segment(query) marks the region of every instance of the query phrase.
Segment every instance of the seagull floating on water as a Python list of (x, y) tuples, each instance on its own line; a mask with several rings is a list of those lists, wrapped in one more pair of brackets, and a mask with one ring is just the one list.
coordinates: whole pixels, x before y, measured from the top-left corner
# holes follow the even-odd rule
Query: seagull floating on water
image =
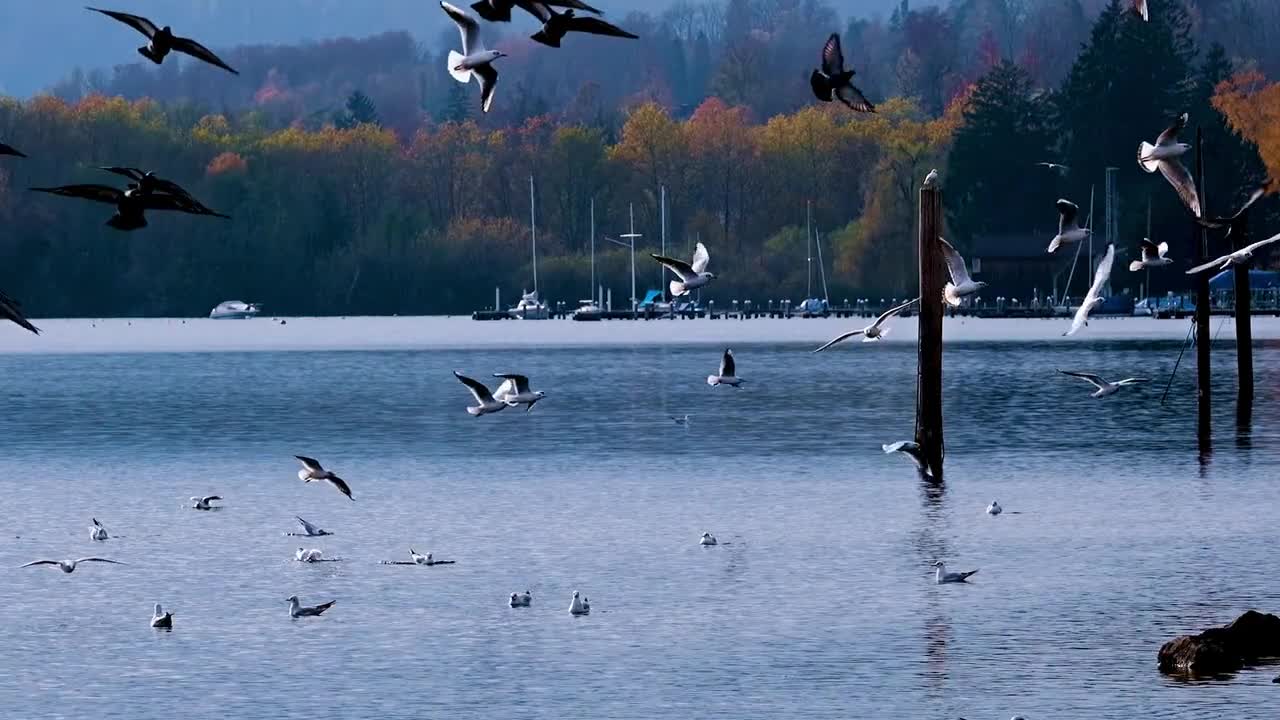
[(1251, 262), (1255, 253), (1262, 248), (1275, 242), (1280, 239), (1280, 233), (1267, 239), (1257, 242), (1238, 250), (1188, 270), (1186, 274), (1196, 274), (1217, 267), (1223, 271), (1234, 265), (1246, 265)]
[(543, 24), (541, 29), (530, 37), (536, 42), (555, 48), (561, 47), (561, 41), (568, 33), (573, 32), (638, 40), (638, 36), (622, 29), (600, 18), (576, 16), (573, 8), (557, 13), (548, 2), (529, 2), (521, 5), (528, 10)]
[(1173, 260), (1167, 257), (1169, 247), (1167, 242), (1161, 242), (1158, 246), (1149, 239), (1145, 238), (1140, 242), (1141, 259), (1130, 262), (1129, 269), (1134, 272), (1139, 271), (1145, 268), (1156, 269), (1172, 264)]
[(901, 441), (891, 444), (881, 444), (882, 450), (886, 454), (900, 453), (910, 458), (915, 464), (918, 470), (925, 475), (930, 475), (932, 474), (927, 461), (919, 444), (913, 441)]
[(1106, 252), (1097, 267), (1091, 287), (1074, 316), (1071, 326), (1063, 335), (1072, 336), (1082, 327), (1088, 325), (1088, 317), (1091, 312), (1102, 305), (1105, 300), (1102, 296), (1102, 292), (1109, 279), (1114, 260), (1115, 250), (1114, 244), (1108, 244)]
[(507, 55), (497, 50), (486, 50), (480, 35), (479, 25), (475, 18), (450, 3), (441, 1), (440, 6), (459, 28), (462, 44), (462, 52), (450, 51), (448, 55), (448, 69), (453, 78), (462, 84), (468, 84), (473, 76), (479, 78), (483, 113), (489, 113), (499, 74), (492, 64), (497, 59)]
[(150, 622), (150, 627), (161, 629), (172, 629), (173, 612), (163, 612), (161, 604), (155, 603), (153, 617)]
[(846, 70), (839, 33), (832, 33), (822, 49), (821, 58), (821, 68), (812, 70), (810, 81), (813, 93), (822, 102), (832, 102), (833, 97), (857, 112), (876, 113), (876, 108), (852, 83), (852, 79), (856, 73), (853, 69)]
[(1097, 391), (1091, 394), (1091, 397), (1098, 398), (1106, 397), (1118, 393), (1121, 387), (1150, 382), (1148, 378), (1139, 377), (1129, 378), (1113, 383), (1106, 381), (1097, 374), (1071, 371), (1057, 370), (1062, 374), (1083, 379), (1096, 387)]
[(957, 583), (962, 583), (967, 582), (967, 579), (978, 572), (978, 570), (954, 573), (947, 572), (945, 562), (938, 561), (933, 564), (936, 569), (935, 580), (936, 584)]
[(170, 26), (158, 27), (151, 21), (144, 17), (121, 12), (88, 7), (87, 9), (103, 14), (131, 27), (147, 37), (148, 44), (137, 49), (138, 53), (158, 65), (162, 63), (165, 57), (172, 51), (180, 52), (238, 75), (239, 73), (224, 62), (210, 50), (192, 39), (173, 35)]
[(201, 497), (191, 497), (192, 509), (208, 511), (220, 509), (221, 506), (215, 506), (211, 504), (214, 501), (219, 501), (223, 499), (220, 496), (213, 495)]
[(713, 535), (708, 532), (704, 532), (701, 536), (699, 544), (702, 546), (714, 546), (718, 545), (718, 541)]
[(471, 405), (466, 408), (467, 413), (475, 417), (498, 412), (509, 407), (506, 402), (497, 400), (485, 385), (454, 370), (455, 377), (470, 390), (477, 403), (476, 407)]
[(92, 525), (90, 528), (90, 539), (93, 541), (104, 541), (110, 538), (105, 528), (96, 518), (92, 518)]
[(512, 593), (509, 602), (511, 608), (527, 607), (531, 607), (532, 598), (531, 591), (527, 590), (522, 594)]
[(291, 618), (319, 616), (321, 615), (336, 603), (336, 601), (332, 601), (315, 606), (307, 607), (301, 605), (297, 596), (293, 595), (285, 600), (290, 603), (289, 613)]
[(689, 427), (691, 416), (686, 414), (682, 416), (669, 416), (670, 419), (677, 425), (685, 427)]
[(326, 482), (354, 502), (351, 490), (346, 482), (335, 473), (325, 470), (317, 460), (308, 457), (295, 455), (296, 459), (302, 464), (303, 469), (298, 471), (297, 476), (305, 482)]
[(1198, 218), (1202, 215), (1200, 202), (1193, 179), (1179, 158), (1188, 152), (1190, 145), (1178, 141), (1179, 133), (1185, 128), (1188, 121), (1188, 114), (1184, 113), (1159, 136), (1154, 146), (1144, 141), (1139, 145), (1138, 156), (1139, 165), (1148, 173), (1161, 172), (1191, 212)]
[(543, 0), (539, 3), (532, 0), (479, 0), (470, 6), (483, 19), (490, 22), (510, 22), (512, 18), (512, 10), (518, 7), (533, 15), (537, 16), (533, 6), (563, 7), (602, 15), (601, 11), (578, 0)]
[(122, 562), (96, 557), (86, 557), (73, 560), (35, 560), (19, 567), (24, 568), (40, 565), (52, 565), (56, 566), (65, 573), (69, 574), (75, 571), (75, 570), (80, 563), (93, 562), (99, 562), (115, 564), (127, 564)]
[(651, 253), (651, 257), (679, 277), (679, 280), (672, 280), (669, 284), (670, 292), (673, 298), (687, 295), (692, 290), (703, 287), (716, 278), (715, 274), (706, 271), (709, 261), (709, 254), (705, 246), (699, 242), (695, 247), (695, 251), (691, 263), (686, 263), (682, 260), (672, 258)]
[(528, 377), (520, 374), (494, 373), (494, 377), (506, 380), (494, 395), (495, 399), (504, 403), (513, 408), (523, 404), (527, 406), (526, 412), (531, 412), (535, 404), (546, 396), (543, 391), (531, 391)]
[(456, 564), (456, 561), (448, 560), (436, 560), (430, 552), (424, 555), (418, 553), (413, 548), (409, 548), (409, 553), (412, 560), (406, 561), (382, 561), (381, 564), (388, 565), (421, 565), (425, 566), (448, 565)]
[(322, 529), (296, 515), (295, 519), (299, 522), (303, 529), (303, 533), (286, 533), (290, 536), (307, 537), (316, 537), (332, 535), (333, 533)]
[(22, 312), (20, 302), (0, 291), (0, 319), (6, 319), (37, 335), (40, 335), (40, 330), (29, 321)]
[(1224, 238), (1230, 238), (1234, 232), (1239, 231), (1246, 219), (1246, 213), (1259, 199), (1265, 195), (1270, 187), (1268, 183), (1253, 190), (1245, 202), (1236, 213), (1228, 217), (1217, 217), (1210, 219), (1197, 219), (1198, 224), (1210, 229), (1217, 229), (1228, 228)]
[(871, 342), (879, 340), (888, 333), (888, 328), (881, 327), (885, 321), (897, 315), (912, 305), (918, 302), (919, 298), (915, 298), (892, 308), (883, 313), (871, 324), (861, 329), (844, 333), (812, 352), (819, 353), (845, 340), (859, 335), (863, 335), (863, 342)]
[(316, 548), (306, 549), (299, 547), (295, 554), (295, 560), (306, 563), (320, 562), (324, 560), (322, 551)]
[(584, 602), (585, 598), (580, 598), (579, 591), (574, 591), (569, 609), (569, 613), (576, 616), (589, 614), (590, 611), (589, 604)]
[(980, 281), (972, 281), (965, 260), (951, 244), (943, 238), (939, 238), (946, 266), (952, 280), (944, 286), (944, 301), (954, 307), (958, 307), (964, 297), (978, 293), (988, 283)]
[(1093, 232), (1086, 228), (1081, 228), (1078, 222), (1078, 205), (1066, 199), (1059, 199), (1056, 204), (1060, 215), (1059, 234), (1053, 238), (1048, 248), (1048, 253), (1053, 253), (1062, 245), (1075, 243), (1087, 239)]
[(733, 354), (731, 349), (726, 349), (723, 354), (718, 373), (707, 377), (707, 383), (712, 386), (727, 385), (738, 389), (745, 380), (736, 376), (736, 366)]
[(993, 500), (990, 505), (986, 509), (986, 513), (990, 515), (995, 516), (1000, 515), (1003, 511), (1003, 510), (997, 501)]

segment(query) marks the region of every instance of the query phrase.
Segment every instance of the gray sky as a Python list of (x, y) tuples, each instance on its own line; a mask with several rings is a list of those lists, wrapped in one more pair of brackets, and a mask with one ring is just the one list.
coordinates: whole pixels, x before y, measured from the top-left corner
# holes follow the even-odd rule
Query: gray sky
[[(161, 25), (172, 24), (177, 34), (192, 36), (213, 48), (247, 44), (288, 44), (340, 36), (365, 36), (389, 30), (407, 30), (421, 40), (434, 40), (447, 23), (442, 13), (433, 8), (433, 0), (149, 0), (94, 0), (95, 6), (143, 15)], [(53, 84), (79, 65), (87, 70), (141, 61), (134, 49), (143, 44), (144, 37), (124, 25), (84, 9), (81, 0), (0, 0), (0, 94), (26, 97)], [(888, 12), (898, 0), (827, 0), (846, 17)], [(615, 18), (633, 10), (653, 10), (667, 6), (670, 0), (594, 0), (593, 4)], [(937, 0), (913, 0), (912, 5), (934, 4)]]

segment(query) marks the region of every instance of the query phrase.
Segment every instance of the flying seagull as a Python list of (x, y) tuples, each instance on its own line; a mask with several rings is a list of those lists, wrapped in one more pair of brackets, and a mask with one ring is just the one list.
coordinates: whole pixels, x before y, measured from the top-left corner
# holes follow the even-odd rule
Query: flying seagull
[(1072, 336), (1082, 327), (1087, 325), (1088, 317), (1091, 312), (1103, 304), (1102, 292), (1109, 279), (1114, 260), (1115, 250), (1114, 244), (1108, 244), (1106, 252), (1097, 267), (1092, 285), (1077, 311), (1070, 327), (1063, 335)]
[(1089, 229), (1080, 227), (1078, 220), (1079, 205), (1065, 199), (1059, 199), (1056, 204), (1060, 217), (1059, 233), (1052, 240), (1048, 248), (1048, 253), (1053, 253), (1062, 245), (1075, 243), (1087, 239), (1093, 232)]
[(978, 572), (978, 570), (954, 573), (947, 572), (945, 562), (938, 561), (933, 564), (936, 569), (935, 580), (936, 584), (957, 583), (964, 583), (970, 577)]
[(467, 406), (466, 411), (471, 415), (477, 417), (487, 414), (495, 413), (507, 408), (508, 404), (495, 398), (485, 385), (454, 370), (455, 377), (469, 389), (478, 404), (474, 406)]
[(944, 286), (944, 300), (953, 307), (958, 307), (964, 297), (975, 294), (988, 284), (986, 282), (974, 281), (970, 277), (965, 260), (951, 244), (943, 238), (939, 238), (946, 266), (952, 280)]
[(96, 518), (92, 518), (92, 525), (90, 528), (90, 539), (93, 541), (104, 541), (110, 538), (105, 528)]
[(154, 606), (153, 617), (150, 622), (150, 627), (160, 629), (172, 629), (173, 612), (163, 612), (161, 604), (157, 603)]
[(736, 376), (736, 366), (733, 354), (731, 349), (725, 349), (721, 362), (719, 366), (718, 374), (707, 376), (707, 383), (712, 386), (722, 385), (726, 385), (739, 388), (745, 380)]
[(296, 515), (295, 519), (299, 522), (303, 529), (303, 533), (287, 533), (291, 536), (310, 537), (316, 537), (332, 535), (332, 533), (322, 529)]
[(710, 532), (703, 532), (698, 543), (702, 546), (715, 546), (719, 544), (717, 540)]
[(872, 113), (876, 112), (875, 106), (867, 100), (860, 90), (852, 84), (852, 79), (855, 74), (854, 70), (845, 70), (845, 62), (842, 51), (839, 33), (832, 33), (822, 49), (821, 58), (821, 68), (812, 70), (810, 81), (814, 94), (820, 101), (831, 102), (835, 97), (855, 111)]
[[(517, 374), (495, 373), (493, 377), (505, 379), (511, 384), (504, 383), (495, 397), (511, 407), (517, 407), (522, 404), (527, 406), (526, 412), (531, 412), (535, 404), (546, 396), (543, 391), (530, 391), (528, 376)], [(508, 392), (501, 392), (505, 388)]]
[(531, 607), (532, 599), (531, 591), (527, 590), (523, 594), (513, 593), (511, 594), (509, 602), (510, 607), (514, 608), (525, 607)]
[(308, 457), (295, 455), (296, 459), (302, 464), (303, 468), (296, 473), (300, 479), (307, 483), (319, 481), (327, 482), (354, 502), (351, 490), (346, 482), (333, 472), (325, 470), (317, 460)]
[(286, 599), (290, 604), (289, 614), (291, 618), (320, 616), (337, 602), (332, 601), (315, 606), (307, 607), (301, 605), (297, 596), (293, 595)]
[(845, 340), (855, 336), (863, 335), (863, 342), (879, 341), (888, 332), (888, 328), (881, 329), (882, 324), (888, 319), (897, 315), (918, 301), (919, 297), (889, 309), (883, 313), (871, 324), (861, 329), (848, 332), (833, 339), (812, 352), (816, 353), (821, 352)]
[(466, 12), (447, 2), (441, 1), (441, 7), (457, 26), (461, 35), (462, 53), (451, 50), (448, 55), (448, 68), (451, 75), (459, 82), (465, 84), (469, 83), (473, 74), (478, 77), (481, 89), (482, 112), (489, 112), (498, 78), (498, 72), (492, 65), (493, 61), (507, 55), (497, 50), (486, 50), (480, 37), (478, 21)]
[(533, 7), (539, 5), (553, 7), (560, 7), (580, 10), (602, 15), (601, 11), (578, 0), (544, 0), (537, 2), (530, 0), (479, 0), (470, 6), (482, 19), (491, 22), (511, 22), (513, 8), (518, 7), (533, 15), (538, 16)]
[(56, 566), (65, 573), (69, 574), (75, 571), (79, 563), (90, 562), (101, 562), (115, 564), (127, 564), (122, 562), (106, 559), (94, 557), (86, 557), (73, 560), (35, 560), (19, 567), (24, 568), (40, 565), (52, 565)]
[(1051, 162), (1039, 162), (1035, 165), (1057, 171), (1061, 174), (1064, 174), (1070, 171), (1070, 167), (1062, 164)]
[(1148, 378), (1139, 377), (1126, 379), (1113, 383), (1106, 381), (1097, 374), (1057, 370), (1062, 374), (1083, 379), (1096, 387), (1097, 391), (1091, 394), (1091, 397), (1098, 398), (1106, 397), (1118, 393), (1121, 387), (1149, 382)]
[(173, 35), (171, 28), (167, 26), (159, 28), (151, 21), (143, 17), (126, 13), (87, 7), (87, 9), (106, 15), (133, 28), (148, 38), (148, 44), (137, 49), (139, 53), (157, 65), (161, 64), (166, 56), (172, 51), (180, 52), (238, 75), (239, 73), (224, 62), (211, 51), (193, 39)]
[(202, 203), (197, 200), (185, 189), (175, 182), (159, 177), (153, 172), (131, 167), (103, 166), (98, 169), (128, 178), (132, 181), (130, 187), (136, 187), (144, 194), (167, 194), (186, 201), (189, 207), (186, 211), (192, 214), (210, 215), (230, 220), (230, 216), (213, 211)]
[(189, 198), (162, 193), (148, 193), (135, 186), (125, 190), (99, 184), (79, 184), (45, 188), (29, 188), (32, 191), (88, 200), (116, 205), (116, 212), (105, 224), (118, 230), (131, 231), (147, 227), (144, 210), (166, 210), (198, 215), (213, 215), (225, 218), (229, 216), (218, 214), (202, 206), (193, 205)]
[(13, 147), (3, 143), (0, 143), (0, 155), (8, 155), (26, 158), (27, 156)]
[(0, 319), (6, 319), (35, 334), (40, 334), (40, 330), (35, 326), (26, 318), (21, 309), (21, 303), (15, 299), (0, 291)]
[(1003, 511), (1002, 507), (999, 505), (998, 501), (993, 500), (990, 505), (986, 509), (986, 513), (990, 515), (995, 516), (1000, 515)]
[(1135, 260), (1130, 263), (1129, 269), (1134, 272), (1147, 268), (1159, 268), (1173, 263), (1173, 260), (1167, 257), (1169, 247), (1167, 242), (1161, 242), (1158, 246), (1149, 239), (1145, 238), (1140, 242), (1141, 254), (1141, 260)]
[(1178, 141), (1179, 133), (1187, 126), (1188, 114), (1183, 113), (1174, 123), (1159, 136), (1154, 146), (1144, 141), (1140, 143), (1138, 153), (1138, 163), (1147, 173), (1155, 173), (1158, 169), (1174, 189), (1187, 207), (1198, 219), (1202, 214), (1200, 202), (1193, 179), (1179, 158), (1188, 152), (1190, 145)]
[(1148, 0), (1131, 0), (1132, 4), (1132, 12), (1141, 17), (1144, 22), (1149, 22), (1149, 15)]
[(1230, 238), (1233, 233), (1240, 229), (1246, 218), (1246, 213), (1269, 189), (1270, 185), (1263, 185), (1253, 190), (1247, 200), (1234, 215), (1227, 217), (1217, 217), (1210, 219), (1197, 219), (1198, 224), (1210, 229), (1219, 229), (1226, 227), (1227, 231), (1224, 237)]
[(900, 453), (910, 458), (916, 466), (918, 471), (925, 475), (930, 475), (932, 474), (927, 461), (920, 445), (913, 441), (901, 441), (891, 444), (881, 444), (882, 451), (886, 454)]
[(706, 271), (709, 261), (709, 254), (705, 246), (698, 242), (691, 263), (651, 253), (651, 257), (676, 275), (681, 279), (670, 281), (669, 286), (673, 298), (685, 295), (695, 289), (705, 286), (712, 280), (716, 278), (715, 274)]
[(191, 508), (206, 511), (220, 509), (220, 506), (215, 506), (211, 504), (214, 501), (222, 500), (221, 496), (212, 495), (201, 497), (190, 497), (193, 504)]
[(1279, 240), (1280, 240), (1280, 233), (1264, 240), (1254, 243), (1239, 250), (1220, 257), (1188, 270), (1186, 274), (1196, 274), (1217, 267), (1224, 271), (1234, 265), (1246, 265), (1251, 261), (1256, 251)]
[(570, 614), (577, 616), (589, 614), (589, 605), (584, 602), (584, 598), (580, 598), (580, 594), (578, 591), (574, 591), (569, 609)]
[(639, 37), (597, 17), (577, 17), (573, 9), (568, 9), (560, 13), (555, 12), (546, 2), (529, 2), (520, 4), (543, 23), (542, 29), (530, 37), (535, 41), (553, 48), (559, 48), (565, 35), (571, 32), (583, 33), (631, 39)]

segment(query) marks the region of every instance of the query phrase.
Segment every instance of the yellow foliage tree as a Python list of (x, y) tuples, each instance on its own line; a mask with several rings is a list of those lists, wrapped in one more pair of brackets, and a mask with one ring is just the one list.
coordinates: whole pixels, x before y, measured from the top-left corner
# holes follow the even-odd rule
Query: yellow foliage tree
[(1256, 145), (1271, 177), (1280, 179), (1280, 83), (1267, 83), (1265, 77), (1256, 70), (1239, 73), (1218, 85), (1213, 100), (1214, 107), (1226, 116), (1232, 127)]

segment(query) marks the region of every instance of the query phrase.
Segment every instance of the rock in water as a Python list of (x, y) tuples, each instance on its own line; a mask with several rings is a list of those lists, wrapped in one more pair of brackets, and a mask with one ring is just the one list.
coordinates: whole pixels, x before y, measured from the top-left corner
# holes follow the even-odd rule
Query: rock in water
[(1182, 636), (1164, 644), (1158, 654), (1160, 672), (1195, 675), (1213, 675), (1235, 672), (1247, 664), (1266, 657), (1280, 657), (1280, 617), (1250, 610), (1225, 627), (1212, 628), (1194, 636)]

